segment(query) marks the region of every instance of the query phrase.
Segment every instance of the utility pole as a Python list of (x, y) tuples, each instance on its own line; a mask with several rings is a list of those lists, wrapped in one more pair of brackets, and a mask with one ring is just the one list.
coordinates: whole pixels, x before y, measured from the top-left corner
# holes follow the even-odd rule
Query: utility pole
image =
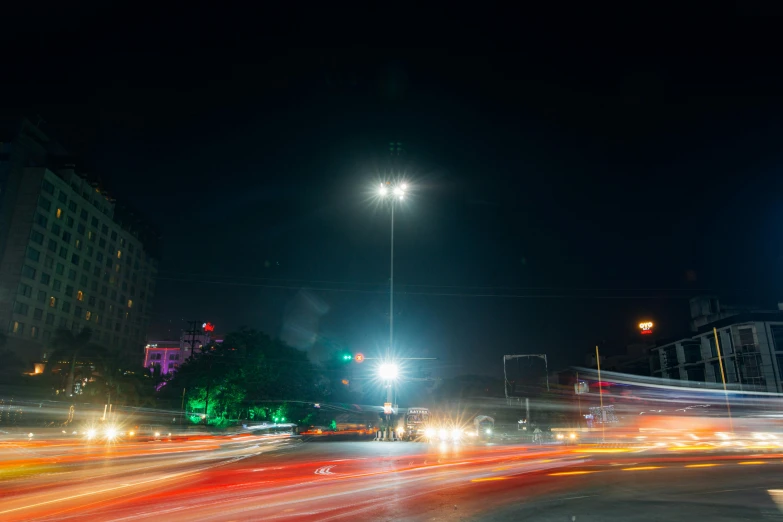
[(181, 408), (180, 425), (182, 425), (184, 420), (184, 411), (185, 413), (184, 404), (185, 396), (186, 392), (186, 388), (183, 387), (182, 397), (181, 404)]
[(203, 321), (194, 320), (187, 323), (190, 326), (189, 330), (185, 330), (185, 334), (190, 334), (190, 341), (183, 341), (190, 344), (190, 355), (188, 360), (192, 360), (194, 356), (195, 350), (195, 344), (197, 335), (201, 333), (199, 329), (199, 324), (203, 324)]
[(731, 432), (733, 433), (733, 420), (732, 420), (727, 387), (723, 363), (723, 359), (721, 353), (719, 339), (717, 330), (714, 326), (713, 331), (716, 344), (717, 355), (718, 357), (724, 391), (726, 404), (730, 423)]
[(602, 428), (602, 442), (605, 442), (605, 431), (606, 415), (603, 408), (602, 388), (602, 384), (600, 374), (600, 362), (599, 349), (596, 344), (596, 359), (598, 375), (598, 383), (600, 403), (601, 416)]

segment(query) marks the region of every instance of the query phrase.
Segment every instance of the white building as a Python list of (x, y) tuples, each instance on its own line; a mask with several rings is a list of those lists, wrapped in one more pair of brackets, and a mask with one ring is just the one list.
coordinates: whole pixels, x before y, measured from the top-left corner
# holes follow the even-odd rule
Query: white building
[(697, 332), (691, 337), (659, 345), (651, 349), (651, 368), (652, 376), (693, 382), (696, 387), (700, 383), (722, 383), (718, 352), (713, 328), (717, 329), (726, 382), (736, 389), (783, 393), (783, 319), (783, 304), (777, 310), (721, 309), (718, 300), (714, 298), (698, 298), (691, 300), (692, 328)]

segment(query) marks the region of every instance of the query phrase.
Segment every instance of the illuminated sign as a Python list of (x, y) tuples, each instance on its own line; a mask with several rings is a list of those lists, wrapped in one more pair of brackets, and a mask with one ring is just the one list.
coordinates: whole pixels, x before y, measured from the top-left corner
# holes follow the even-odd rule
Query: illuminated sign
[(645, 321), (647, 322), (643, 322), (639, 323), (640, 333), (643, 335), (648, 335), (653, 333), (653, 328), (654, 324), (650, 321)]
[(214, 326), (212, 323), (207, 322), (202, 325), (204, 332), (214, 332), (215, 327)]
[(388, 402), (385, 402), (383, 408), (384, 414), (389, 415), (392, 413), (392, 403)]
[(355, 355), (355, 361), (358, 363), (360, 363), (364, 361), (364, 357), (363, 354), (359, 353)]

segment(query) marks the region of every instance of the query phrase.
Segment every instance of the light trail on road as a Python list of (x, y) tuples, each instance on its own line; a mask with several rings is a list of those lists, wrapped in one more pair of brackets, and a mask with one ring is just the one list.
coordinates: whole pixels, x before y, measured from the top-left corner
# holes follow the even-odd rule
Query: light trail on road
[[(652, 454), (629, 451), (608, 453), (599, 447), (497, 445), (441, 447), (433, 444), (366, 442), (302, 442), (296, 438), (278, 439), (250, 438), (239, 441), (228, 439), (120, 446), (112, 448), (83, 447), (74, 455), (63, 454), (56, 444), (36, 449), (49, 467), (37, 474), (33, 465), (26, 476), (0, 475), (0, 491), (4, 499), (0, 512), (3, 521), (104, 520), (108, 521), (143, 520), (164, 517), (169, 521), (276, 520), (330, 520), (358, 516), (376, 518), (426, 518), (431, 515), (444, 516), (447, 503), (464, 518), (469, 512), (476, 516), (512, 503), (549, 502), (553, 497), (588, 502), (595, 494), (576, 494), (587, 486), (586, 477), (600, 477), (601, 481), (652, 480), (671, 473), (701, 474), (744, 469), (767, 469), (779, 473), (783, 468), (783, 455), (738, 452), (728, 455), (683, 454)], [(16, 449), (0, 445), (1, 471), (15, 466), (4, 458)]]

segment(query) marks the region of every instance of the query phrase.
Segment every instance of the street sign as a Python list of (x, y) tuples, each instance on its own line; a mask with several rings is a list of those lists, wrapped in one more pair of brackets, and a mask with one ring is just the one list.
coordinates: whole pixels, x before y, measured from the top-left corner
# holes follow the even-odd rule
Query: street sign
[(385, 405), (383, 406), (384, 410), (384, 414), (389, 415), (392, 413), (392, 403), (388, 402), (383, 404)]

